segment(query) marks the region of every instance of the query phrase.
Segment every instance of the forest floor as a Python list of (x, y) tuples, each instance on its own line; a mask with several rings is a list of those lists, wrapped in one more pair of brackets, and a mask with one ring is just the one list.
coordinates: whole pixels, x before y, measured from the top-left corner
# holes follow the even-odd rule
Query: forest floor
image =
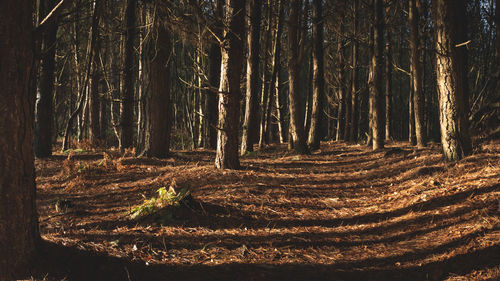
[[(206, 150), (175, 151), (172, 157), (164, 160), (137, 158), (114, 151), (72, 151), (69, 156), (58, 153), (46, 160), (36, 160), (38, 200), (41, 234), (44, 240), (41, 255), (32, 276), (37, 280), (364, 280), (500, 280), (500, 141), (492, 141), (479, 146), (473, 155), (455, 163), (444, 163), (437, 144), (421, 150), (404, 143), (390, 143), (386, 149), (374, 152), (363, 146), (332, 142), (322, 144), (320, 150), (306, 156), (290, 154), (283, 145), (272, 145), (241, 158), (242, 170), (216, 170), (213, 166), (214, 152)], [(168, 210), (169, 216), (159, 221), (154, 219), (132, 220), (129, 214), (131, 209), (157, 194), (158, 188), (172, 186), (177, 190), (187, 188), (193, 196), (187, 203)]]

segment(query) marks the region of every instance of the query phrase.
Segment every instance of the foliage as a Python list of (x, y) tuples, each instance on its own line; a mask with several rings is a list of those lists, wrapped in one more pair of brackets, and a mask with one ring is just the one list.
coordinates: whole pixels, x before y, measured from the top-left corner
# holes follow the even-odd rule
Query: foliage
[(143, 195), (145, 201), (140, 205), (134, 208), (130, 211), (130, 215), (131, 219), (138, 219), (158, 212), (166, 207), (171, 206), (175, 207), (180, 206), (181, 202), (189, 196), (190, 192), (185, 188), (181, 189), (178, 193), (174, 188), (172, 184), (168, 190), (164, 187), (162, 187), (157, 190), (159, 196), (148, 199)]

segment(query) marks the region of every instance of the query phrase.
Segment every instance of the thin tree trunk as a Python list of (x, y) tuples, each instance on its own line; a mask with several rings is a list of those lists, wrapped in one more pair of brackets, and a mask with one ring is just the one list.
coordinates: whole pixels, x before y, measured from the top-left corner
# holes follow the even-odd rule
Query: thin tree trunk
[(90, 75), (92, 62), (93, 58), (93, 49), (95, 45), (97, 34), (98, 33), (94, 31), (97, 29), (97, 17), (96, 4), (94, 4), (94, 8), (92, 18), (92, 24), (89, 36), (87, 51), (87, 64), (83, 83), (80, 88), (80, 97), (75, 110), (71, 114), (67, 122), (64, 132), (62, 147), (62, 151), (68, 150), (69, 146), (69, 136), (71, 127), (75, 119), (83, 109), (85, 100), (87, 96), (86, 91)]
[[(101, 100), (99, 94), (99, 86), (101, 74), (99, 71), (99, 61), (100, 41), (98, 31), (99, 19), (99, 15), (96, 15), (96, 21), (92, 23), (96, 25), (93, 26), (93, 34), (95, 31), (95, 45), (92, 49), (93, 54), (92, 57), (92, 73), (90, 83), (89, 108), (90, 106), (89, 115), (89, 120), (90, 126), (89, 135), (91, 144), (96, 146), (101, 144), (102, 139), (101, 139), (99, 123), (100, 119), (99, 112), (100, 114)], [(96, 13), (100, 13), (101, 8), (100, 7), (101, 0), (96, 0), (95, 5)]]
[(354, 12), (353, 25), (352, 51), (352, 67), (351, 90), (351, 103), (352, 101), (351, 110), (351, 115), (350, 120), (351, 122), (349, 130), (349, 141), (357, 142), (358, 136), (358, 128), (359, 102), (360, 98), (359, 97), (358, 89), (357, 85), (358, 81), (358, 40), (357, 36), (358, 30), (358, 0), (354, 0), (353, 5)]
[(243, 55), (244, 49), (243, 38), (245, 30), (244, 26), (245, 8), (245, 1), (237, 0), (226, 0), (224, 20), (224, 40), (221, 46), (221, 52), (222, 56), (221, 65), (221, 76), (219, 90), (219, 110), (217, 148), (215, 163), (216, 168), (223, 169), (236, 169), (240, 168), (238, 153), (238, 128), (240, 117), (240, 109), (241, 91), (240, 86), (241, 66), (243, 62)]
[(340, 29), (340, 34), (338, 38), (337, 47), (338, 62), (337, 66), (337, 70), (338, 76), (337, 75), (338, 90), (339, 104), (337, 113), (337, 120), (336, 141), (345, 140), (346, 115), (345, 110), (346, 112), (346, 93), (344, 85), (345, 81), (344, 58), (343, 39), (342, 41), (344, 30), (342, 23)]
[(283, 115), (281, 111), (282, 109), (280, 103), (280, 83), (281, 61), (281, 40), (283, 29), (283, 16), (284, 6), (281, 0), (278, 0), (278, 18), (276, 22), (275, 37), (274, 39), (273, 62), (272, 80), (271, 87), (273, 87), (275, 102), (276, 112), (276, 116), (278, 128), (279, 142), (283, 144), (285, 139), (284, 132), (284, 121), (282, 117)]
[(386, 25), (387, 23), (386, 32), (386, 39), (385, 52), (386, 56), (385, 67), (385, 102), (385, 140), (388, 141), (392, 139), (392, 129), (391, 125), (392, 119), (392, 61), (392, 52), (391, 48), (392, 42), (392, 35), (391, 28), (389, 25), (389, 18), (390, 6), (386, 6)]
[(270, 91), (271, 83), (269, 80), (270, 75), (268, 71), (268, 60), (270, 59), (269, 52), (269, 47), (272, 44), (271, 39), (272, 16), (271, 7), (269, 7), (268, 12), (268, 21), (265, 30), (265, 36), (263, 44), (263, 64), (261, 78), (262, 76), (261, 95), (261, 116), (259, 130), (259, 136), (258, 147), (261, 148), (264, 146), (264, 143), (268, 143), (266, 136), (266, 127), (268, 116), (268, 110), (267, 112)]
[(412, 67), (413, 93), (413, 100), (416, 142), (418, 147), (422, 147), (426, 145), (426, 138), (424, 122), (424, 107), (423, 84), (423, 78), (422, 73), (423, 69), (421, 60), (421, 53), (419, 25), (419, 0), (410, 0), (409, 7), (410, 35), (411, 63)]
[(468, 108), (467, 97), (468, 93), (465, 63), (466, 57), (466, 46), (457, 46), (465, 41), (465, 25), (463, 21), (466, 17), (465, 12), (465, 0), (436, 0), (434, 3), (434, 14), (436, 33), (436, 70), (439, 99), (440, 124), (441, 132), (441, 140), (444, 157), (450, 161), (459, 160), (472, 152), (471, 140), (468, 131), (468, 121), (467, 114)]
[(322, 0), (313, 0), (313, 39), (313, 47), (312, 51), (313, 55), (313, 90), (311, 120), (308, 142), (311, 149), (319, 149), (321, 136), (321, 126), (323, 114), (324, 86), (325, 83), (324, 78), (324, 69), (323, 34)]
[(258, 96), (258, 72), (259, 68), (260, 38), (260, 32), (262, 1), (260, 0), (248, 0), (247, 5), (247, 13), (249, 13), (247, 24), (248, 28), (247, 37), (248, 51), (246, 71), (246, 78), (247, 82), (246, 89), (245, 115), (243, 125), (243, 131), (240, 151), (242, 156), (246, 154), (247, 151), (253, 151), (253, 145), (257, 137), (257, 130), (258, 126), (257, 117), (258, 108), (256, 104)]

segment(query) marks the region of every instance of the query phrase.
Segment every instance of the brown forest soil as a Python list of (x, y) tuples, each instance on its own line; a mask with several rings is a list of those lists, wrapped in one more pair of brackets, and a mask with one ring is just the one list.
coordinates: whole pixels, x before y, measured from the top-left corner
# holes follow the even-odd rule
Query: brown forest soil
[[(205, 150), (175, 152), (171, 158), (165, 160), (125, 157), (114, 151), (73, 152), (70, 160), (60, 154), (45, 160), (36, 160), (39, 210), (43, 249), (32, 276), (37, 279), (64, 280), (500, 280), (500, 141), (482, 144), (475, 154), (456, 163), (445, 163), (442, 159), (437, 145), (420, 150), (403, 143), (391, 143), (387, 149), (374, 152), (362, 146), (339, 143), (322, 143), (321, 150), (307, 156), (292, 155), (282, 146), (271, 146), (241, 159), (243, 170), (217, 170), (213, 168), (214, 152)], [(169, 186), (174, 181), (177, 188), (189, 188), (194, 199), (187, 208), (183, 205), (175, 210), (169, 223), (163, 226), (152, 220), (132, 221), (127, 214), (132, 207), (142, 203), (144, 195), (149, 198), (162, 186)], [(54, 203), (62, 200), (66, 203), (57, 213)]]

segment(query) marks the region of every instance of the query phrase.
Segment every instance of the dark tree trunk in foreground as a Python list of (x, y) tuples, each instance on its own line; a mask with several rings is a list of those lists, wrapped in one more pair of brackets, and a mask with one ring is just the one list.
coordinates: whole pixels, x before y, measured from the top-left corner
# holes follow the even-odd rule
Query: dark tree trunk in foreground
[(372, 121), (372, 132), (373, 144), (372, 146), (374, 150), (384, 148), (384, 137), (385, 133), (384, 126), (384, 106), (383, 82), (383, 28), (383, 0), (375, 0), (375, 13), (374, 36), (374, 54), (372, 60), (374, 72), (374, 79), (373, 81), (374, 85), (371, 95), (373, 96)]
[(248, 151), (253, 151), (253, 145), (257, 138), (258, 131), (257, 112), (257, 107), (256, 103), (258, 95), (258, 75), (260, 46), (259, 42), (260, 36), (260, 31), (261, 13), (262, 7), (261, 0), (248, 0), (248, 11), (249, 15), (247, 23), (248, 29), (247, 42), (248, 46), (247, 69), (246, 77), (247, 81), (246, 90), (245, 117), (244, 115), (243, 131), (241, 143), (241, 155), (244, 155)]
[(304, 116), (300, 102), (299, 89), (299, 60), (300, 62), (299, 53), (299, 14), (301, 11), (301, 0), (290, 0), (290, 8), (288, 26), (288, 59), (289, 81), (289, 103), (290, 125), (290, 131), (292, 138), (290, 141), (293, 142), (293, 147), (297, 153), (302, 154), (308, 153), (305, 137), (304, 126)]
[(127, 0), (127, 6), (125, 12), (125, 20), (126, 26), (124, 51), (125, 55), (124, 68), (124, 74), (122, 98), (120, 110), (120, 120), (121, 132), (120, 149), (130, 148), (133, 144), (133, 132), (134, 126), (133, 121), (134, 91), (134, 80), (135, 82), (134, 67), (135, 54), (134, 47), (134, 42), (136, 34), (136, 10), (137, 0)]
[(467, 54), (465, 45), (459, 45), (466, 41), (465, 36), (465, 25), (463, 21), (466, 17), (465, 12), (465, 0), (435, 0), (433, 13), (434, 12), (436, 39), (436, 63), (437, 83), (439, 98), (439, 110), (442, 148), (444, 156), (447, 160), (453, 161), (458, 160), (471, 153), (472, 149), (471, 144), (471, 140), (468, 132), (467, 105), (467, 96), (468, 94), (465, 62)]
[(244, 50), (243, 37), (244, 35), (245, 1), (239, 0), (226, 0), (224, 10), (224, 41), (221, 47), (222, 60), (221, 61), (221, 75), (219, 89), (219, 108), (217, 149), (215, 161), (216, 168), (229, 169), (238, 169), (240, 166), (238, 154), (238, 128), (240, 117), (240, 109), (241, 91), (240, 86), (241, 66), (243, 62), (243, 54)]
[(33, 139), (33, 98), (29, 93), (30, 74), (33, 60), (32, 47), (32, 15), (31, 11), (32, 3), (28, 1), (5, 0), (0, 3), (0, 56), (1, 60), (0, 71), (0, 162), (0, 280), (9, 280), (28, 279), (30, 265), (34, 256), (39, 237), (35, 198), (35, 185)]
[[(53, 115), (54, 107), (53, 103), (54, 91), (54, 81), (55, 61), (56, 47), (57, 21), (51, 21), (43, 32), (42, 41), (42, 60), (40, 77), (39, 94), (36, 104), (35, 123), (35, 137), (34, 148), (36, 157), (42, 158), (51, 156), (52, 152), (53, 123)], [(41, 1), (44, 8), (45, 15), (48, 14), (53, 7), (53, 1)]]
[(358, 40), (357, 36), (358, 30), (358, 0), (354, 0), (353, 3), (354, 16), (353, 19), (353, 26), (352, 49), (352, 54), (351, 93), (351, 111), (349, 132), (349, 136), (348, 140), (351, 141), (356, 142), (358, 138), (358, 125), (359, 107), (360, 93), (358, 93), (358, 56), (359, 58), (358, 49)]
[(424, 114), (423, 71), (423, 66), (421, 60), (421, 53), (419, 25), (419, 0), (410, 0), (409, 7), (410, 37), (410, 54), (412, 69), (411, 76), (413, 88), (413, 99), (414, 119), (415, 133), (417, 146), (422, 147), (426, 145), (426, 132), (424, 124)]
[(153, 41), (155, 51), (153, 52), (154, 56), (151, 61), (150, 84), (151, 89), (146, 99), (146, 103), (145, 146), (144, 155), (151, 157), (164, 158), (168, 156), (170, 144), (171, 122), (170, 80), (170, 62), (171, 50), (170, 35), (165, 22), (164, 22), (162, 13), (159, 13), (155, 20), (153, 36)]
[(314, 0), (313, 3), (313, 59), (313, 92), (312, 103), (311, 122), (308, 139), (308, 142), (311, 149), (319, 149), (320, 145), (321, 131), (321, 125), (323, 113), (324, 86), (325, 82), (324, 83), (323, 42), (323, 28), (322, 5), (322, 0)]

